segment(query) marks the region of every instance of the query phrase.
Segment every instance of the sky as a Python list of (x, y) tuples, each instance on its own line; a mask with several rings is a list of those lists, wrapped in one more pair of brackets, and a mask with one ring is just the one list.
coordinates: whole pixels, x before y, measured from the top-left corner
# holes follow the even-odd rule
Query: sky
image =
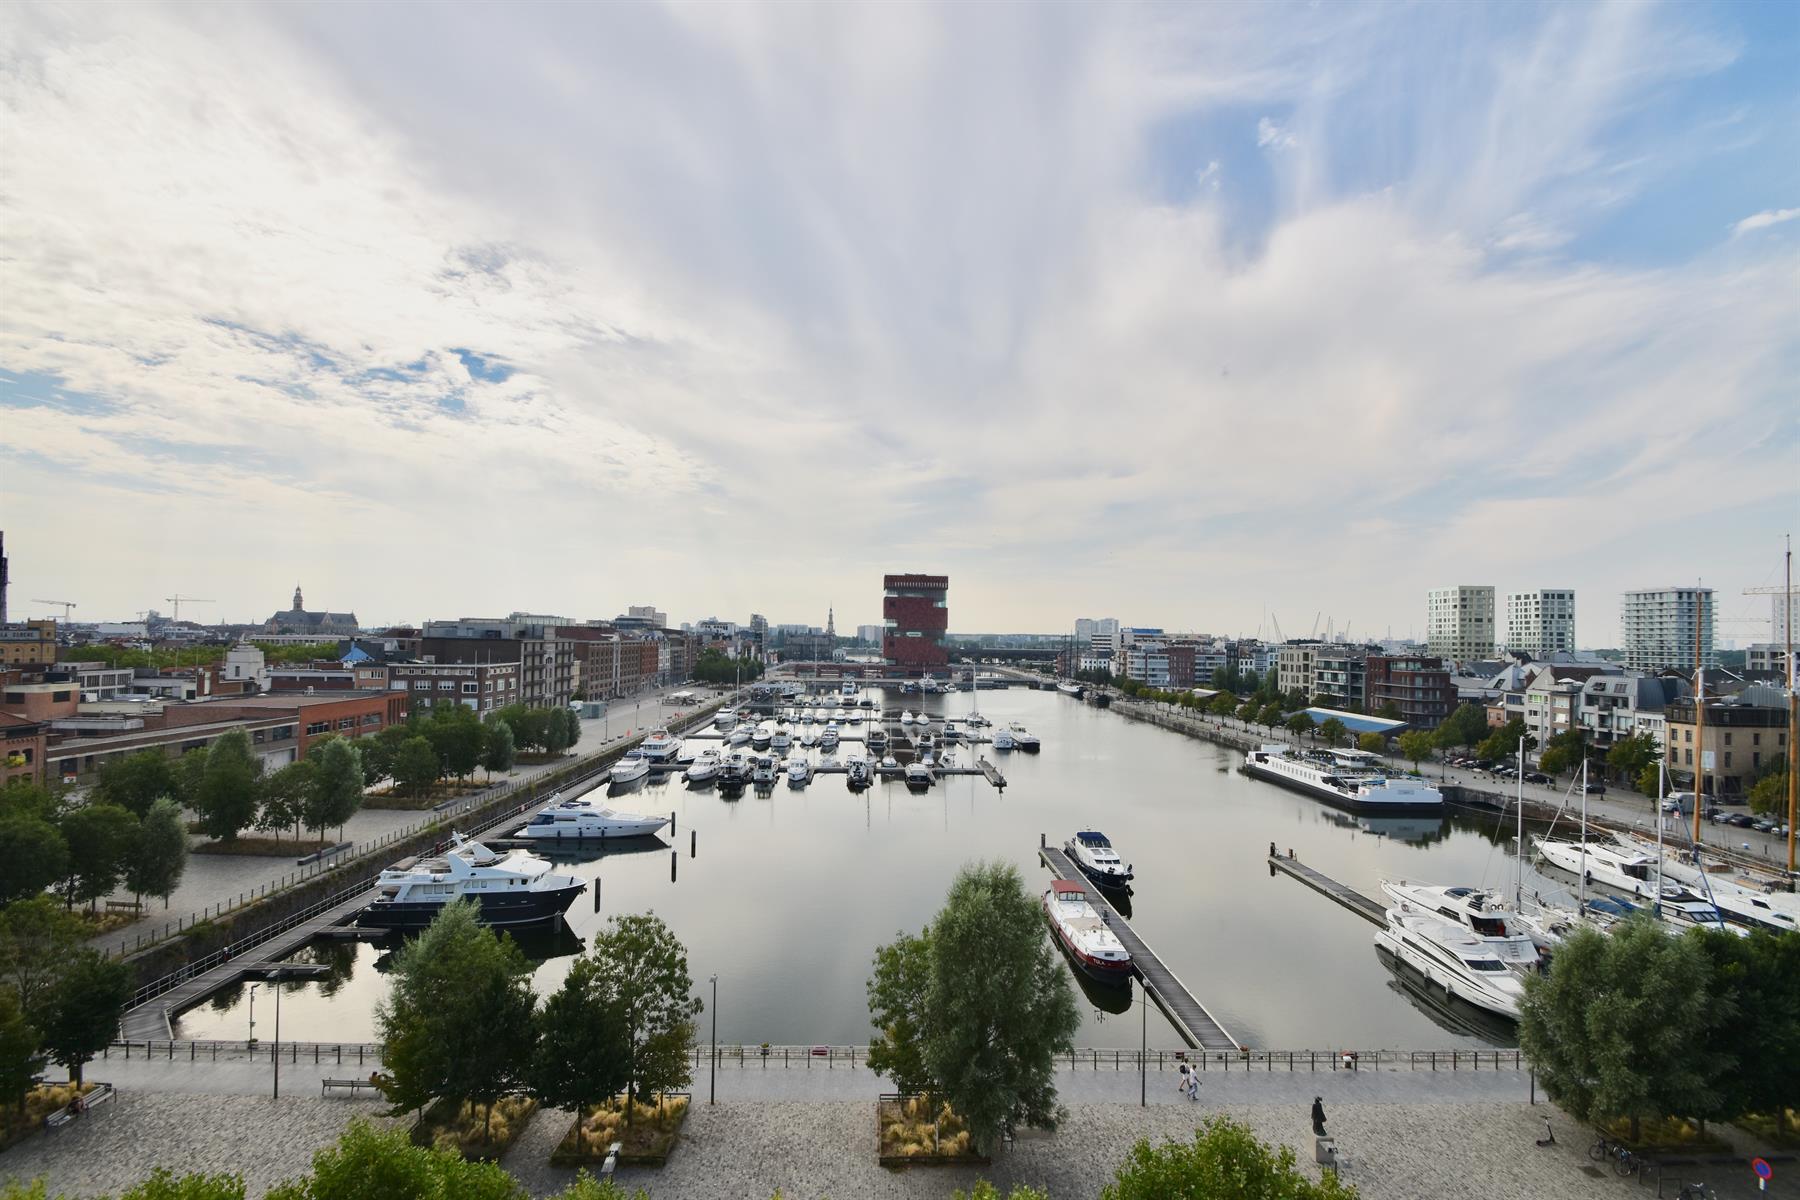
[(948, 573), (952, 630), (1065, 631), (1079, 615), (1220, 634), (1324, 629), (1420, 635), (1430, 586), (1575, 587), (1582, 644), (1616, 645), (1621, 590), (1702, 580), (1720, 590), (1722, 617), (1766, 616), (1741, 587), (1779, 583), (1781, 543), (1800, 510), (1800, 8), (1790, 4), (1071, 4), (155, 5), (0, 6), (0, 524), (13, 565), (12, 611), (121, 619), (185, 593), (184, 617), (248, 621), (287, 607), (290, 593), (372, 623), (525, 611), (593, 618), (652, 603), (674, 619), (877, 622), (883, 572)]

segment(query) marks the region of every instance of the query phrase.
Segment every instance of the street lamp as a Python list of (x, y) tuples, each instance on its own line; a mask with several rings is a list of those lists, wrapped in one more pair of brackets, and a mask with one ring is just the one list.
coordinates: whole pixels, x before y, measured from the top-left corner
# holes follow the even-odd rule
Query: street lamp
[(257, 991), (260, 985), (253, 983), (249, 990), (249, 1021), (248, 1044), (253, 1046), (256, 1041), (254, 1031), (255, 1026), (254, 1013), (254, 1002)]
[(718, 1010), (717, 993), (718, 977), (716, 973), (710, 976), (712, 987), (712, 1004), (711, 1041), (712, 1045), (709, 1088), (709, 1105), (716, 1104), (717, 1033), (717, 1020)]

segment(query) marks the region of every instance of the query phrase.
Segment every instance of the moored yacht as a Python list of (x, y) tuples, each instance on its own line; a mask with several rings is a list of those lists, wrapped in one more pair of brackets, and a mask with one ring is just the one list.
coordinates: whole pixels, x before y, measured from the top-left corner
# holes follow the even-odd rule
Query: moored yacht
[(926, 790), (933, 784), (933, 776), (931, 770), (923, 762), (915, 761), (906, 765), (904, 772), (905, 783), (908, 787), (915, 790)]
[(1244, 769), (1250, 775), (1271, 781), (1332, 804), (1358, 812), (1441, 812), (1444, 798), (1438, 790), (1414, 779), (1389, 777), (1378, 765), (1379, 759), (1359, 751), (1333, 751), (1302, 755), (1286, 744), (1267, 744), (1246, 753)]
[(667, 729), (657, 728), (646, 735), (640, 747), (644, 757), (652, 766), (660, 766), (673, 761), (679, 753), (681, 744)]
[(946, 721), (941, 732), (942, 739), (947, 742), (959, 740), (963, 735), (954, 722), (950, 721)]
[(785, 765), (785, 773), (790, 787), (804, 787), (810, 782), (812, 775), (812, 763), (802, 754), (794, 754), (787, 759)]
[(1015, 722), (1010, 727), (1013, 741), (1016, 748), (1029, 753), (1037, 753), (1040, 748), (1040, 739), (1035, 735), (1031, 733), (1022, 725)]
[(776, 760), (769, 756), (759, 756), (754, 761), (751, 772), (751, 780), (754, 785), (760, 787), (770, 787), (774, 784), (777, 772)]
[(685, 779), (690, 784), (706, 782), (717, 778), (721, 771), (722, 763), (718, 754), (710, 749), (697, 756), (685, 771)]
[(1384, 880), (1380, 881), (1382, 891), (1394, 904), (1433, 913), (1467, 929), (1485, 944), (1513, 970), (1525, 974), (1538, 972), (1545, 967), (1544, 949), (1555, 941), (1522, 914), (1506, 908), (1499, 898), (1490, 893), (1466, 887), (1447, 887)]
[(619, 811), (587, 795), (554, 803), (535, 816), (518, 833), (519, 837), (552, 841), (645, 836), (655, 833), (669, 822), (666, 816), (655, 816)]
[(853, 751), (846, 756), (845, 762), (847, 786), (852, 790), (858, 790), (869, 785), (873, 773), (869, 759), (861, 752)]
[(771, 735), (770, 748), (774, 750), (786, 750), (792, 746), (792, 736), (787, 727), (783, 725), (776, 728)]
[(1086, 876), (1103, 888), (1126, 889), (1134, 878), (1132, 868), (1122, 861), (1105, 835), (1097, 831), (1087, 830), (1079, 832), (1064, 845), (1071, 860)]
[(885, 730), (879, 726), (874, 726), (868, 732), (866, 738), (867, 747), (873, 754), (880, 755), (886, 751), (888, 744), (888, 736)]
[(649, 773), (650, 765), (640, 749), (634, 748), (627, 751), (609, 767), (608, 776), (611, 783), (623, 785), (641, 780)]
[(1651, 855), (1639, 853), (1611, 842), (1592, 841), (1585, 844), (1579, 841), (1565, 841), (1539, 837), (1536, 841), (1537, 852), (1550, 864), (1568, 872), (1640, 897), (1654, 897), (1657, 890), (1657, 860)]
[(756, 727), (751, 736), (751, 746), (757, 750), (765, 750), (770, 748), (774, 733), (774, 725), (770, 722), (763, 722)]
[(828, 750), (836, 747), (840, 739), (840, 733), (835, 723), (829, 723), (820, 734), (819, 741), (821, 748)]
[(996, 751), (1012, 751), (1016, 746), (1016, 740), (1011, 730), (1006, 728), (996, 728), (993, 734), (991, 744)]
[(1056, 940), (1082, 970), (1092, 978), (1102, 982), (1123, 985), (1131, 978), (1132, 966), (1129, 953), (1089, 902), (1084, 887), (1075, 881), (1055, 880), (1043, 894), (1043, 904)]
[(732, 730), (727, 739), (728, 745), (739, 746), (749, 743), (752, 738), (752, 731), (740, 725)]
[(466, 898), (477, 904), (482, 922), (496, 926), (519, 926), (558, 919), (587, 885), (578, 875), (554, 872), (549, 861), (519, 848), (500, 854), (478, 842), (466, 841), (456, 834), (451, 848), (443, 854), (406, 859), (380, 872), (376, 884), (377, 898), (356, 915), (357, 926), (392, 929), (421, 928), (429, 924), (449, 901)]
[(899, 723), (903, 725), (911, 725), (916, 721), (913, 712), (904, 709), (899, 718)]
[(1402, 905), (1386, 910), (1386, 926), (1374, 934), (1375, 944), (1391, 953), (1426, 979), (1465, 1001), (1500, 1015), (1517, 1019), (1524, 981), (1484, 940), (1465, 927), (1439, 915)]

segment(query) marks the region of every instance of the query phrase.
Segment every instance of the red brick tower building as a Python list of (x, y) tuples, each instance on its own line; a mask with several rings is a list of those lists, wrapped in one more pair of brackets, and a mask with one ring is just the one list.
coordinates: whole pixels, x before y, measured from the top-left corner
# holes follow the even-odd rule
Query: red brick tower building
[(947, 628), (947, 576), (912, 574), (885, 575), (883, 614), (885, 625), (883, 640), (883, 657), (903, 674), (935, 675), (948, 673), (948, 653), (942, 641)]

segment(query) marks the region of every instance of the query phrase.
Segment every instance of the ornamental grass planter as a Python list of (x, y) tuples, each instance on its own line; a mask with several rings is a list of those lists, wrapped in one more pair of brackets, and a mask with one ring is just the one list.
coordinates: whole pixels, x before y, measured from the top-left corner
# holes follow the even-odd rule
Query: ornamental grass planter
[(623, 1096), (590, 1107), (574, 1120), (549, 1159), (554, 1167), (600, 1166), (614, 1141), (622, 1144), (619, 1166), (663, 1167), (678, 1144), (680, 1132), (691, 1107), (691, 1096), (686, 1093), (670, 1093), (658, 1097), (658, 1104), (633, 1103), (630, 1123), (626, 1122)]
[(961, 1117), (945, 1101), (933, 1105), (929, 1097), (890, 1095), (877, 1100), (876, 1125), (879, 1165), (891, 1168), (919, 1166), (988, 1166), (992, 1159), (977, 1150)]

